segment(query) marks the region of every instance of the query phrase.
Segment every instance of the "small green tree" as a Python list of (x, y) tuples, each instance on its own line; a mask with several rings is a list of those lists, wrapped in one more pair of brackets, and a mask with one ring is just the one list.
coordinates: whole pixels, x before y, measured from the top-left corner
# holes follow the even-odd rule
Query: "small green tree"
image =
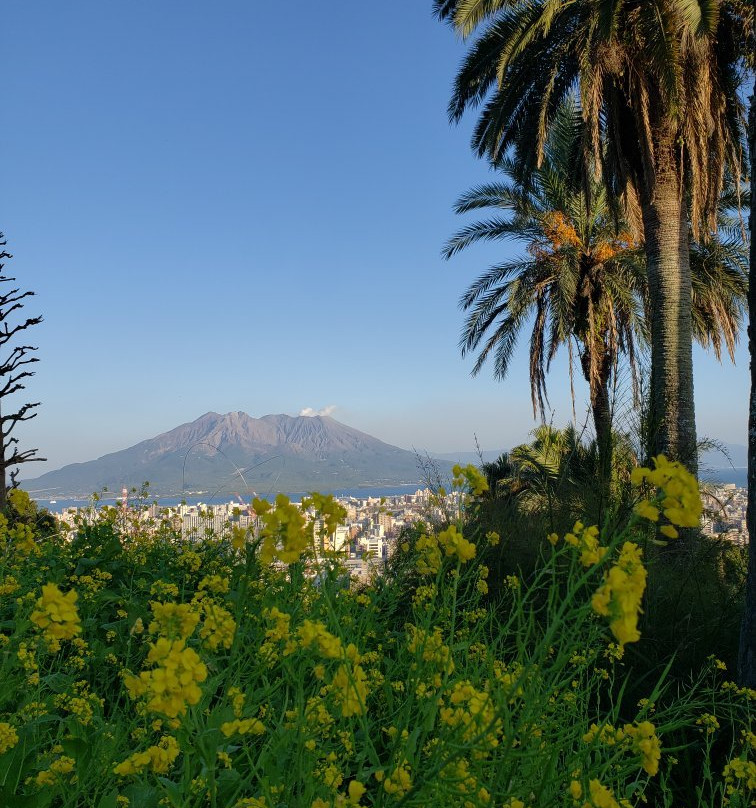
[(0, 233), (0, 475), (0, 511), (6, 507), (8, 490), (7, 477), (10, 476), (11, 487), (15, 487), (18, 469), (12, 469), (26, 462), (45, 461), (45, 458), (37, 457), (37, 449), (20, 450), (18, 439), (11, 434), (19, 422), (30, 420), (36, 416), (35, 410), (41, 402), (25, 404), (15, 411), (5, 413), (7, 398), (25, 389), (25, 380), (33, 376), (34, 372), (28, 369), (31, 364), (39, 361), (37, 357), (29, 355), (38, 348), (28, 345), (17, 345), (9, 349), (5, 348), (27, 329), (42, 322), (41, 315), (14, 322), (14, 315), (23, 308), (25, 299), (36, 294), (31, 291), (22, 292), (19, 287), (12, 287), (16, 279), (3, 274), (5, 263), (12, 255), (4, 249), (7, 243), (2, 233)]

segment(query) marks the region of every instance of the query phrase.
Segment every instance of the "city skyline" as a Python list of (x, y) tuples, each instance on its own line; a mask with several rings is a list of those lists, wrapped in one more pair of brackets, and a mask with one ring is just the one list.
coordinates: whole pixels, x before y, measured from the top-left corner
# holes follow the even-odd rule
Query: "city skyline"
[[(98, 457), (193, 420), (205, 412), (242, 410), (256, 416), (330, 409), (334, 418), (395, 446), (438, 452), (470, 451), (503, 449), (524, 441), (534, 426), (528, 388), (527, 346), (521, 343), (506, 382), (495, 382), (487, 365), (475, 379), (457, 347), (462, 318), (456, 300), (484, 267), (524, 249), (516, 244), (484, 245), (447, 263), (440, 258), (441, 245), (465, 221), (451, 212), (458, 195), (492, 175), (467, 147), (473, 119), (451, 128), (445, 106), (464, 46), (431, 16), (430, 5), (390, 0), (373, 8), (344, 3), (330, 20), (314, 4), (297, 3), (294, 24), (283, 24), (273, 8), (253, 8), (237, 0), (212, 8), (198, 2), (104, 7), (93, 0), (66, 7), (45, 0), (33, 6), (15, 3), (5, 11), (10, 37), (1, 57), (6, 78), (5, 183), (0, 222), (14, 258), (5, 269), (36, 294), (25, 309), (46, 319), (33, 336), (40, 361), (25, 394), (41, 404), (38, 417), (18, 432), (24, 446), (36, 446), (49, 462), (24, 469), (27, 476)], [(695, 348), (697, 418), (700, 435), (745, 444), (748, 391), (748, 354), (741, 338), (735, 367)], [(572, 419), (566, 356), (557, 356), (549, 380), (554, 425), (562, 427)], [(584, 424), (588, 392), (576, 374), (577, 424)], [(633, 421), (626, 393), (617, 408), (625, 421)]]

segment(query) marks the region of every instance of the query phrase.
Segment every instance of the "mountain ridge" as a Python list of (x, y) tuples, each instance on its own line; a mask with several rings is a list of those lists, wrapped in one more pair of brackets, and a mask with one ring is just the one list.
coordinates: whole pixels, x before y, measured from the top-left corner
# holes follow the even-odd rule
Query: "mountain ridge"
[[(331, 490), (362, 485), (375, 486), (422, 482), (416, 454), (387, 443), (325, 415), (297, 416), (278, 414), (253, 418), (241, 410), (222, 414), (210, 411), (195, 419), (125, 449), (109, 453), (93, 460), (71, 464), (22, 482), (24, 487), (53, 491), (59, 496), (66, 494), (88, 495), (95, 491), (137, 487), (147, 480), (153, 491), (166, 494), (216, 487), (225, 488), (242, 487), (259, 491)], [(452, 464), (439, 461), (444, 467)]]

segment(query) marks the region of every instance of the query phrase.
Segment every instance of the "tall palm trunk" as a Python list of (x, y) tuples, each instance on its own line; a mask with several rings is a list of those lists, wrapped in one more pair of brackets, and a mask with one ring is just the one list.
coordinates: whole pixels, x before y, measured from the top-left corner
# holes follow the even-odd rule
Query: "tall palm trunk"
[(656, 143), (654, 184), (647, 188), (641, 199), (651, 310), (651, 421), (650, 450), (653, 455), (661, 453), (680, 461), (693, 473), (697, 475), (696, 432), (693, 387), (691, 303), (692, 299), (688, 228), (679, 158), (672, 128), (667, 127)]
[(611, 357), (602, 340), (592, 349), (598, 353), (598, 371), (591, 376), (590, 355), (587, 350), (582, 357), (582, 364), (584, 376), (589, 385), (590, 401), (598, 452), (600, 504), (599, 509), (599, 521), (604, 508), (608, 503), (610, 492), (612, 460), (612, 417), (609, 390), (612, 366)]
[[(744, 611), (741, 627), (738, 667), (738, 676), (741, 684), (750, 688), (756, 688), (756, 246), (753, 236), (753, 231), (756, 224), (756, 198), (752, 192), (749, 227), (751, 234), (748, 302), (749, 310), (749, 347), (751, 382), (748, 429), (748, 479), (747, 524), (749, 537), (748, 550), (748, 568), (746, 584)], [(749, 120), (749, 139), (751, 163), (751, 177), (756, 176), (756, 95), (751, 95)]]

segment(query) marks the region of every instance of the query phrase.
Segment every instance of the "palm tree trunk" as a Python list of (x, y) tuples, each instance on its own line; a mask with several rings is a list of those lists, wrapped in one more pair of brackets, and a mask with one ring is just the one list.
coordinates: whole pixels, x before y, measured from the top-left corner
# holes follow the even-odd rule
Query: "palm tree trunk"
[(651, 311), (651, 375), (650, 450), (652, 455), (662, 453), (683, 463), (692, 473), (697, 474), (696, 432), (693, 386), (691, 304), (692, 299), (687, 218), (677, 146), (670, 126), (655, 144), (655, 181), (641, 199), (648, 273)]
[[(756, 199), (752, 192), (749, 226), (751, 234), (748, 302), (749, 312), (749, 325), (748, 329), (751, 382), (748, 429), (748, 476), (747, 525), (749, 537), (748, 550), (748, 569), (746, 582), (744, 612), (741, 627), (738, 667), (738, 677), (741, 684), (750, 688), (756, 688), (756, 246), (752, 235), (756, 221)], [(749, 138), (751, 162), (751, 178), (756, 170), (756, 95), (751, 95), (749, 125)]]
[(609, 391), (612, 364), (609, 352), (605, 349), (603, 339), (592, 348), (593, 353), (598, 355), (598, 369), (595, 375), (591, 376), (591, 353), (587, 350), (580, 356), (584, 376), (589, 386), (591, 410), (593, 418), (598, 454), (600, 503), (599, 508), (599, 519), (604, 506), (608, 504), (611, 479), (612, 435), (612, 418)]
[(611, 476), (612, 452), (612, 421), (609, 394), (609, 379), (607, 374), (596, 383), (590, 393), (592, 410), (597, 443), (601, 482), (604, 493), (608, 495)]

